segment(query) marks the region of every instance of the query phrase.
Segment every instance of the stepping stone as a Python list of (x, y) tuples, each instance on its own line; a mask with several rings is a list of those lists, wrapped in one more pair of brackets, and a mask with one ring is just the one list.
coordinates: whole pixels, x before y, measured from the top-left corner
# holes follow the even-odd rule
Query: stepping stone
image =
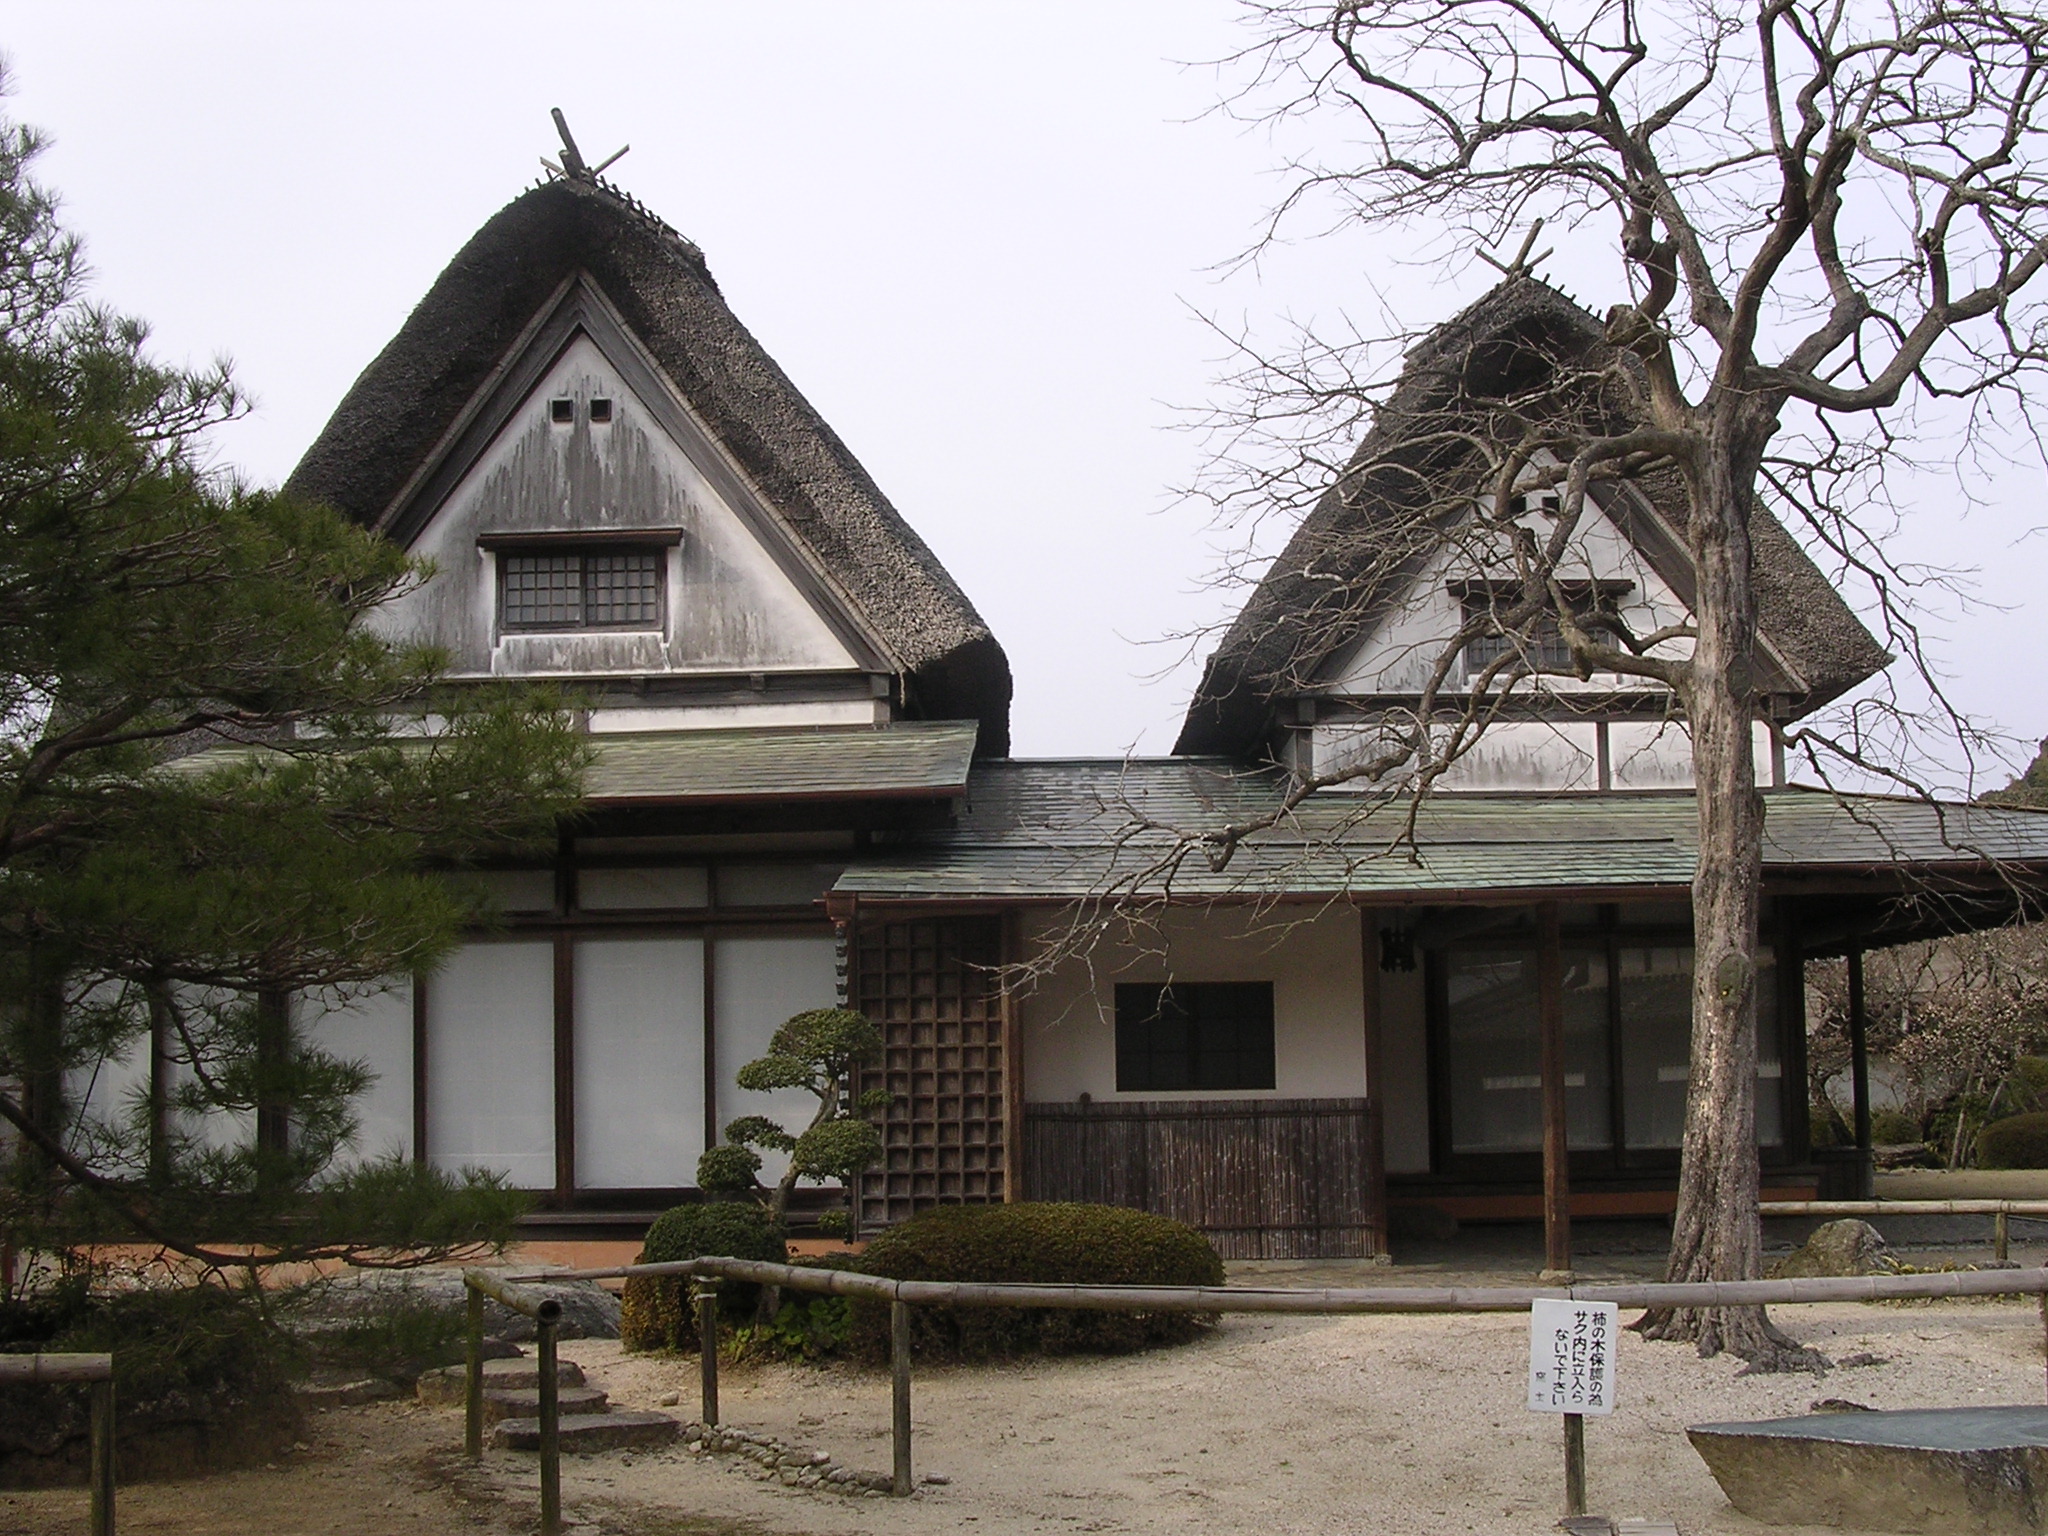
[[(508, 1419), (537, 1417), (539, 1410), (539, 1391), (537, 1385), (534, 1389), (486, 1391), (483, 1398), (483, 1418), (488, 1424)], [(558, 1411), (562, 1416), (607, 1414), (609, 1410), (607, 1392), (589, 1386), (557, 1388)]]
[(2048, 1406), (1995, 1407), (1825, 1413), (1765, 1421), (1701, 1424), (1686, 1433), (1736, 1510), (1765, 1523), (1933, 1533), (1943, 1536), (2014, 1536), (2018, 1533), (2048, 1533)]
[[(483, 1384), (485, 1392), (498, 1391), (538, 1390), (539, 1378), (538, 1362), (530, 1357), (512, 1358), (483, 1362)], [(427, 1406), (461, 1406), (466, 1390), (466, 1366), (455, 1365), (424, 1373), (418, 1380), (416, 1391), (418, 1401)], [(579, 1387), (585, 1384), (583, 1374), (576, 1362), (557, 1359), (557, 1383), (563, 1387)]]
[[(679, 1422), (670, 1416), (651, 1412), (623, 1411), (598, 1414), (564, 1415), (559, 1422), (559, 1446), (563, 1453), (586, 1453), (667, 1445), (677, 1437)], [(540, 1430), (538, 1418), (519, 1418), (500, 1421), (492, 1431), (492, 1445), (499, 1449), (538, 1451)]]
[(379, 1377), (342, 1382), (297, 1384), (293, 1390), (295, 1398), (302, 1407), (325, 1408), (339, 1406), (355, 1406), (401, 1396), (401, 1387)]

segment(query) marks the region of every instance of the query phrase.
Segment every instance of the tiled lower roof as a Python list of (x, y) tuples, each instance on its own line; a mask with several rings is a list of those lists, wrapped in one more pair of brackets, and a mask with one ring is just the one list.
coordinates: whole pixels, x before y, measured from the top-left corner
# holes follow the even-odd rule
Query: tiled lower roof
[[(1216, 827), (1275, 805), (1284, 788), (1277, 774), (1239, 771), (1215, 759), (1154, 761), (995, 762), (976, 767), (957, 823), (864, 858), (845, 871), (836, 890), (870, 897), (1064, 899), (1133, 893), (1260, 898), (1684, 887), (1694, 876), (1697, 847), (1696, 805), (1689, 793), (1439, 794), (1416, 812), (1413, 842), (1404, 837), (1409, 806), (1345, 792), (1319, 795), (1274, 829), (1249, 836), (1220, 871), (1197, 850), (1176, 851), (1176, 832)], [(2048, 813), (1795, 789), (1766, 792), (1765, 859), (1768, 873), (1902, 866), (1927, 874), (2005, 863), (2048, 874)]]
[(836, 798), (840, 799), (948, 796), (963, 793), (978, 731), (974, 721), (898, 722), (874, 727), (769, 728), (596, 734), (591, 737), (595, 755), (586, 783), (591, 802), (598, 805)]

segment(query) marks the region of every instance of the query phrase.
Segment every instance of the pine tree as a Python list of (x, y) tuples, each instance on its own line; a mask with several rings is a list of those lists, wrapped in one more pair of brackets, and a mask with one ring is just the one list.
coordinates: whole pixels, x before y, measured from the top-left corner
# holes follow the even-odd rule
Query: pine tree
[[(0, 1215), (12, 1247), (60, 1249), (94, 1238), (148, 1239), (209, 1262), (321, 1255), (427, 1258), (504, 1236), (521, 1200), (484, 1174), (453, 1177), (396, 1160), (339, 1168), (367, 1073), (294, 1025), (288, 998), (307, 989), (360, 988), (433, 966), (480, 911), (451, 868), (543, 843), (578, 796), (584, 748), (549, 698), (444, 684), (438, 652), (378, 635), (370, 611), (423, 579), (425, 566), (329, 509), (251, 487), (209, 467), (208, 432), (244, 408), (226, 365), (192, 370), (153, 361), (144, 325), (89, 300), (80, 245), (30, 168), (42, 145), (34, 130), (0, 120), (0, 1113), (13, 1142)], [(70, 1085), (93, 1064), (130, 1049), (153, 1054), (152, 1087), (111, 1117), (85, 1120)], [(204, 1136), (230, 1116), (248, 1135)]]

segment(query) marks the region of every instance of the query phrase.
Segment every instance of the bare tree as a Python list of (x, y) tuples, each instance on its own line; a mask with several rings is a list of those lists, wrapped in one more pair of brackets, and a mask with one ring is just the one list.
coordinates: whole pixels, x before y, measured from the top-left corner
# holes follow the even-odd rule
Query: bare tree
[[(1600, 236), (1604, 273), (1579, 260), (1574, 282), (1607, 281), (1613, 302), (1584, 335), (1562, 320), (1441, 334), (1391, 382), (1360, 374), (1353, 347), (1317, 337), (1281, 364), (1257, 357), (1221, 468), (1223, 502), (1278, 507), (1311, 486), (1323, 503), (1265, 580), (1268, 608), (1241, 617), (1204, 686), (1212, 702), (1254, 673), (1269, 700), (1331, 660), (1316, 641), (1333, 616), (1380, 620), (1419, 572), (1471, 571), (1455, 631), (1420, 636), (1401, 707), (1382, 711), (1337, 758), (1300, 765), (1286, 794), (1240, 818), (1197, 827), (1135, 815), (1130, 886), (1168, 884), (1191, 858), (1219, 870), (1252, 843), (1314, 822), (1326, 832), (1391, 808), (1411, 826), (1420, 800), (1533, 685), (1564, 693), (1598, 675), (1662, 692), (1688, 732), (1699, 819), (1692, 1055), (1670, 1279), (1747, 1278), (1760, 1273), (1755, 1077), (1762, 816), (1752, 742), (1778, 660), (1759, 645), (1758, 546), (1787, 537), (1770, 506), (1833, 566), (1874, 591), (1891, 647), (1923, 659), (1906, 591), (1919, 577), (1886, 559), (1874, 519), (1919, 400), (2015, 400), (2048, 335), (2031, 300), (2048, 248), (2041, 111), (2048, 86), (2048, 21), (2031, 5), (1782, 1), (1552, 6), (1519, 0), (1368, 0), (1254, 4), (1258, 41), (1238, 59), (1255, 77), (1237, 101), (1273, 118), (1300, 118), (1345, 146), (1325, 163), (1300, 162), (1273, 229), (1317, 206), (1413, 245), (1425, 233), (1498, 250), (1533, 219)], [(1692, 572), (1684, 615), (1631, 614), (1579, 571), (1596, 520), (1661, 508)], [(1778, 1367), (1803, 1359), (1758, 1307), (1653, 1313), (1644, 1331)], [(1775, 721), (1780, 744), (1897, 779), (1880, 737)], [(1524, 242), (1495, 301), (1537, 291)], [(1370, 422), (1363, 446), (1339, 459), (1322, 446)], [(1318, 813), (1314, 796), (1338, 785), (1366, 791)]]

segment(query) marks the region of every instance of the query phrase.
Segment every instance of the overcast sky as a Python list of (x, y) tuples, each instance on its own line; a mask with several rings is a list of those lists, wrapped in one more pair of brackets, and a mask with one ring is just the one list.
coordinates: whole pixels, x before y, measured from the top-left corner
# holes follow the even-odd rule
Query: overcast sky
[[(259, 406), (222, 436), (221, 453), (260, 482), (282, 479), (343, 394), (468, 237), (558, 149), (547, 109), (560, 105), (591, 161), (633, 145), (609, 175), (702, 247), (729, 301), (949, 567), (1007, 648), (1017, 680), (1015, 750), (1028, 756), (1168, 749), (1194, 675), (1164, 636), (1215, 620), (1233, 602), (1202, 586), (1216, 543), (1200, 510), (1176, 499), (1202, 453), (1187, 413), (1216, 399), (1221, 348), (1200, 315), (1264, 329), (1391, 307), (1417, 323), (1443, 318), (1487, 286), (1485, 268), (1448, 270), (1354, 236), (1303, 242), (1252, 269), (1231, 266), (1277, 191), (1281, 146), (1210, 111), (1234, 77), (1205, 66), (1242, 40), (1227, 0), (1128, 0), (993, 6), (934, 3), (399, 4), (0, 2), (0, 43), (12, 64), (11, 112), (54, 138), (41, 170), (88, 241), (102, 299), (150, 320), (160, 352), (179, 359), (228, 354)], [(2024, 739), (2048, 732), (2036, 599), (2048, 571), (2039, 468), (2026, 465), (1985, 486), (1991, 503), (1961, 518), (1940, 500), (1905, 536), (1907, 553), (1979, 566), (1983, 611), (1945, 626), (1942, 653), (1962, 703)]]

